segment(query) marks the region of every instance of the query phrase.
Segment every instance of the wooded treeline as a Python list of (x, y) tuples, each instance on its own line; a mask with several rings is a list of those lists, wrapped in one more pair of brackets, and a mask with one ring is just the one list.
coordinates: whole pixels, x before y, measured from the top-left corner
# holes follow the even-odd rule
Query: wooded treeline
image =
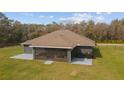
[(77, 24), (65, 24), (53, 22), (53, 23), (45, 25), (43, 24), (23, 24), (18, 21), (11, 20), (6, 17), (3, 13), (0, 13), (0, 46), (14, 45), (25, 41), (51, 32), (56, 30), (63, 29), (68, 29), (77, 33), (81, 35), (84, 35), (96, 41), (96, 42), (115, 43), (124, 43), (124, 19), (118, 20), (117, 19), (112, 21), (111, 24), (101, 23), (95, 23), (95, 22), (91, 20), (92, 21), (86, 22), (82, 21), (81, 23)]

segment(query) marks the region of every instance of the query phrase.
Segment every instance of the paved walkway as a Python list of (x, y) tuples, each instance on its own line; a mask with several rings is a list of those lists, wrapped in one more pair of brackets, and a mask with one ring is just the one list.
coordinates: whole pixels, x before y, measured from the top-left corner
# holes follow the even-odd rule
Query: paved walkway
[(88, 65), (92, 65), (92, 59), (84, 58), (74, 58), (71, 63), (71, 64), (75, 64)]
[(19, 59), (32, 60), (33, 60), (33, 54), (21, 54), (17, 55), (9, 58)]
[(97, 43), (98, 46), (124, 46), (124, 44), (113, 44), (101, 43)]

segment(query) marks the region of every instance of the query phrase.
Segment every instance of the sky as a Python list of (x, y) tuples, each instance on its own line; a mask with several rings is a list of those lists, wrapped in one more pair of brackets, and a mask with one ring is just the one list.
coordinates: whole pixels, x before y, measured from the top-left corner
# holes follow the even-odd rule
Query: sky
[(96, 23), (99, 22), (111, 23), (112, 20), (116, 19), (120, 19), (124, 18), (124, 13), (122, 12), (4, 12), (5, 15), (10, 19), (16, 20), (21, 22), (22, 23), (37, 24), (46, 24), (54, 22), (61, 23), (61, 22), (66, 23), (70, 22), (79, 23), (82, 21), (86, 21), (86, 22), (90, 20), (92, 20), (96, 22)]

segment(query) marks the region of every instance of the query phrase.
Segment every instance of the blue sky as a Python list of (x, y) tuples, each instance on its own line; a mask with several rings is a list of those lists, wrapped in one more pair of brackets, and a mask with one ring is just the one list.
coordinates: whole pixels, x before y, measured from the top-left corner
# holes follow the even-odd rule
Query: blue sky
[(31, 23), (40, 24), (47, 24), (53, 22), (53, 21), (56, 22), (60, 23), (61, 22), (70, 22), (79, 23), (84, 20), (85, 21), (94, 20), (96, 22), (102, 22), (109, 23), (113, 20), (116, 19), (120, 19), (124, 18), (124, 13), (122, 12), (113, 12), (115, 13), (111, 12), (4, 12), (5, 15), (9, 18), (15, 20), (17, 20), (23, 23), (28, 23), (33, 24)]

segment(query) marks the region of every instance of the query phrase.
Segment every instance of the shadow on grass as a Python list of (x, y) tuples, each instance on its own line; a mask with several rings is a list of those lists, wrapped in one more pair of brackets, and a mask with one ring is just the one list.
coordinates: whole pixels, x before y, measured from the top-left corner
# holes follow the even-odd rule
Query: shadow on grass
[(102, 55), (99, 49), (100, 48), (94, 48), (94, 59), (98, 58), (102, 58)]

